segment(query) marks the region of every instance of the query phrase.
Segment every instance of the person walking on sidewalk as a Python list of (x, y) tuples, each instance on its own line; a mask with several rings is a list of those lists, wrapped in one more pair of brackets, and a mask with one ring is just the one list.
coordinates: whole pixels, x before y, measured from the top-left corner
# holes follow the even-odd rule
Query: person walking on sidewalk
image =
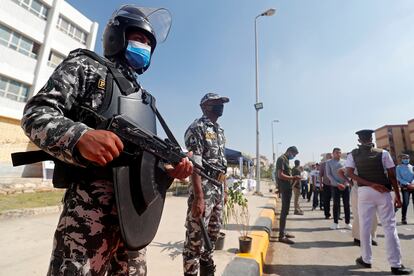
[[(360, 145), (347, 156), (346, 166), (349, 177), (358, 183), (358, 202), (360, 225), (361, 251), (361, 257), (356, 259), (356, 263), (366, 268), (371, 268), (372, 264), (371, 229), (373, 214), (377, 212), (381, 222), (384, 232), (386, 241), (388, 261), (391, 267), (391, 273), (395, 275), (405, 275), (412, 274), (412, 269), (404, 267), (401, 262), (401, 248), (396, 226), (395, 207), (400, 208), (401, 204), (399, 189), (395, 175), (395, 165), (389, 153), (385, 150), (375, 148), (372, 142), (372, 136), (373, 130), (362, 130), (355, 133), (359, 136)], [(394, 202), (390, 192), (393, 187), (395, 194), (395, 198)], [(354, 174), (357, 169), (358, 175)]]
[[(299, 203), (300, 191), (300, 181), (302, 180), (295, 180), (293, 183), (294, 203), (294, 214), (297, 215), (302, 215), (304, 214), (300, 207)], [(293, 169), (292, 170), (292, 176), (301, 176), (301, 173), (299, 168), (300, 164), (300, 160), (295, 160), (294, 163), (295, 165)]]
[(319, 205), (320, 210), (323, 210), (323, 201), (320, 195), (321, 193), (321, 184), (319, 172), (320, 167), (319, 163), (316, 163), (314, 169), (310, 172), (313, 184), (313, 199), (312, 210), (315, 210), (318, 206)]
[(311, 202), (310, 201), (312, 197), (314, 188), (314, 184), (313, 182), (314, 180), (312, 176), (312, 172), (314, 171), (316, 167), (314, 163), (312, 166), (311, 164), (309, 175), (309, 183), (307, 195), (307, 202)]
[(332, 157), (331, 153), (327, 153), (325, 157), (326, 160), (320, 164), (320, 170), (319, 174), (321, 179), (322, 187), (321, 196), (323, 200), (324, 212), (325, 218), (328, 219), (332, 216), (330, 211), (331, 207), (330, 204), (332, 196), (332, 189), (330, 181), (326, 174), (326, 164)]
[(411, 195), (413, 199), (413, 206), (414, 204), (414, 176), (413, 167), (410, 163), (410, 158), (408, 154), (400, 155), (401, 162), (396, 169), (397, 179), (401, 189), (403, 203), (402, 210), (402, 224), (406, 225), (407, 221), (406, 216), (410, 198)]
[(301, 173), (301, 193), (303, 199), (306, 199), (308, 191), (309, 175), (307, 171), (302, 167), (304, 166), (300, 166), (299, 169)]
[[(340, 178), (344, 180), (344, 184), (348, 184), (352, 187), (350, 195), (351, 205), (351, 210), (353, 215), (352, 232), (353, 242), (355, 246), (360, 246), (360, 230), (359, 226), (358, 203), (358, 185), (351, 179), (346, 176), (346, 168), (345, 167), (338, 169), (338, 174)], [(376, 231), (378, 223), (377, 216), (376, 214), (373, 214), (371, 229), (371, 239), (372, 237), (371, 244), (376, 247), (379, 244), (374, 240), (376, 237)]]
[(338, 148), (334, 148), (332, 154), (333, 158), (326, 163), (326, 176), (329, 178), (333, 193), (333, 210), (334, 222), (330, 229), (335, 230), (339, 228), (338, 219), (339, 221), (340, 205), (341, 196), (342, 198), (344, 210), (346, 228), (351, 230), (352, 226), (350, 223), (350, 187), (349, 183), (344, 182), (342, 178), (338, 174), (338, 170), (344, 167), (345, 163), (341, 158), (342, 150)]
[(278, 158), (276, 163), (277, 179), (278, 182), (282, 200), (282, 205), (280, 217), (279, 232), (279, 242), (290, 244), (294, 244), (294, 242), (290, 239), (295, 237), (285, 232), (286, 222), (287, 216), (289, 212), (291, 199), (292, 195), (292, 185), (295, 180), (300, 180), (300, 176), (292, 176), (292, 171), (289, 164), (289, 160), (292, 160), (298, 153), (298, 149), (294, 146), (292, 146), (287, 149), (285, 153)]
[[(223, 205), (226, 200), (226, 193), (225, 180), (221, 186), (202, 178), (194, 172), (191, 177), (192, 186), (190, 186), (189, 193), (187, 213), (185, 225), (186, 230), (183, 254), (183, 267), (185, 276), (197, 275), (200, 269), (200, 276), (214, 276), (215, 268), (213, 257), (213, 253), (214, 249), (210, 251), (202, 250), (202, 244), (201, 219), (205, 222), (207, 232), (212, 243), (214, 245), (218, 237), (221, 226)], [(229, 103), (229, 98), (220, 96), (214, 93), (207, 93), (201, 100), (200, 105), (203, 113), (202, 117), (194, 121), (188, 128), (185, 133), (185, 143), (188, 150), (193, 152), (193, 157), (196, 162), (201, 165), (208, 163), (220, 168), (225, 171), (227, 167), (227, 161), (225, 157), (225, 140), (224, 131), (216, 121), (223, 115), (224, 103)], [(221, 181), (221, 176), (215, 171), (211, 171), (209, 176)]]

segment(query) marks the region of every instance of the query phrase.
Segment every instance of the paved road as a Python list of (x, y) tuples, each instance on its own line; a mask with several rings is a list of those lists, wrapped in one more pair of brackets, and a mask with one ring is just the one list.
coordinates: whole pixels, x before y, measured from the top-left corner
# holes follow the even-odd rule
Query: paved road
[[(292, 209), (288, 217), (287, 230), (296, 236), (294, 245), (288, 245), (276, 242), (276, 231), (273, 235), (269, 251), (267, 257), (264, 272), (268, 275), (294, 276), (301, 275), (311, 276), (314, 275), (320, 276), (325, 275), (390, 275), (390, 270), (385, 253), (385, 242), (383, 232), (380, 226), (378, 230), (378, 238), (379, 246), (373, 248), (374, 263), (372, 269), (362, 269), (355, 265), (355, 260), (360, 254), (359, 248), (353, 245), (351, 234), (349, 230), (344, 229), (344, 222), (340, 221), (341, 229), (335, 230), (328, 229), (334, 221), (324, 219), (323, 210), (311, 211), (311, 205), (301, 198), (301, 205), (305, 212), (304, 216), (293, 215)], [(407, 266), (414, 268), (414, 223), (413, 206), (410, 204), (408, 212), (408, 225), (397, 225), (402, 249), (403, 263)], [(397, 212), (397, 222), (401, 221), (401, 211)]]
[[(59, 214), (55, 213), (53, 214), (14, 219), (0, 220), (0, 276), (7, 276), (11, 275), (16, 276), (36, 276), (45, 275), (50, 257), (53, 233), (56, 226)], [(182, 256), (181, 256), (185, 233), (184, 223), (186, 211), (187, 197), (173, 197), (167, 198), (163, 216), (160, 225), (159, 230), (153, 242), (149, 245), (147, 257), (148, 263), (148, 275), (160, 276), (163, 275), (172, 275), (170, 276), (182, 275)], [(228, 262), (232, 260), (238, 247), (238, 227), (232, 222), (225, 231), (226, 237), (224, 250), (215, 252), (215, 261), (217, 265), (217, 275), (221, 274)], [(250, 217), (251, 223), (255, 220), (261, 210), (269, 200), (269, 196), (261, 197), (248, 195)]]

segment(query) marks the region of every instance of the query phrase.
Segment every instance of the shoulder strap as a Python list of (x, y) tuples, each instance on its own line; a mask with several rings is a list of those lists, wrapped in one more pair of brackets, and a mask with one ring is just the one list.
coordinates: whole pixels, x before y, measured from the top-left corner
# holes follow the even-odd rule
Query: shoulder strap
[[(123, 75), (116, 67), (114, 63), (100, 56), (94, 52), (86, 49), (78, 49), (71, 52), (70, 55), (76, 55), (83, 54), (95, 60), (101, 64), (107, 66), (111, 74), (113, 79), (119, 86), (119, 87), (124, 93), (129, 94), (136, 91), (130, 91), (131, 87)], [(169, 140), (178, 146), (180, 145), (169, 128), (166, 123), (162, 116), (157, 109), (155, 105), (155, 99), (153, 96), (143, 89), (142, 90), (143, 96), (143, 100), (148, 102), (156, 115), (160, 123), (168, 137)], [(111, 101), (110, 97), (105, 97), (104, 102), (106, 105)], [(108, 84), (112, 86), (112, 82), (108, 80), (107, 84), (107, 89), (111, 89), (113, 88), (108, 86)]]
[(142, 89), (143, 99), (145, 101), (150, 104), (151, 108), (156, 115), (159, 121), (169, 140), (177, 146), (180, 146), (178, 142), (166, 123), (162, 116), (156, 107), (155, 102), (155, 98), (149, 93), (144, 89)]
[(128, 81), (115, 65), (114, 63), (104, 57), (99, 56), (99, 55), (92, 51), (85, 49), (77, 49), (70, 52), (69, 56), (77, 56), (82, 54), (87, 56), (107, 67), (111, 74), (112, 74), (113, 78), (119, 86), (120, 90), (128, 94), (132, 93), (137, 91), (132, 87), (132, 91)]

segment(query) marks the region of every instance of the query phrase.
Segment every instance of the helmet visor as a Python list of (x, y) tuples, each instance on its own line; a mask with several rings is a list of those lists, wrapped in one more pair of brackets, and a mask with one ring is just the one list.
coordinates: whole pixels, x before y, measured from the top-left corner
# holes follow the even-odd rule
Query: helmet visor
[(169, 33), (172, 21), (171, 14), (167, 9), (161, 8), (157, 8), (139, 7), (135, 5), (124, 5), (116, 11), (115, 11), (111, 18), (112, 20), (119, 16), (127, 17), (135, 20), (139, 20), (146, 21), (152, 28), (155, 34), (156, 39), (157, 43), (161, 43), (165, 41)]

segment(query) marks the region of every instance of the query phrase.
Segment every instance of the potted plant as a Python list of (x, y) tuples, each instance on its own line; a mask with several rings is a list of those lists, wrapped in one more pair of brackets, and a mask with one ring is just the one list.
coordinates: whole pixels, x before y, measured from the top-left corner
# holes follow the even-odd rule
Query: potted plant
[[(247, 198), (246, 200), (243, 194), (244, 187), (242, 187), (242, 180), (237, 180), (239, 181), (235, 181), (228, 186), (227, 197), (227, 201), (223, 209), (223, 214), (222, 219), (223, 225), (223, 229), (227, 229), (226, 228), (232, 217), (235, 218), (235, 207), (241, 204), (244, 204), (245, 200), (247, 205)], [(224, 242), (226, 234), (221, 231), (219, 235), (215, 244), (215, 250), (222, 250), (224, 247)]]
[(232, 214), (236, 222), (240, 234), (239, 239), (239, 253), (246, 253), (250, 252), (252, 240), (252, 238), (248, 236), (250, 227), (249, 223), (250, 219), (248, 208), (248, 202), (247, 198), (243, 195), (243, 189), (241, 186), (241, 181), (237, 183), (237, 184), (233, 193), (234, 204), (233, 205)]
[(247, 203), (247, 199), (245, 203), (245, 204), (238, 206), (235, 213), (236, 222), (239, 226), (239, 234), (240, 232), (239, 241), (239, 252), (242, 253), (246, 253), (250, 252), (252, 243), (252, 238), (248, 236), (249, 232), (249, 224), (250, 218)]

